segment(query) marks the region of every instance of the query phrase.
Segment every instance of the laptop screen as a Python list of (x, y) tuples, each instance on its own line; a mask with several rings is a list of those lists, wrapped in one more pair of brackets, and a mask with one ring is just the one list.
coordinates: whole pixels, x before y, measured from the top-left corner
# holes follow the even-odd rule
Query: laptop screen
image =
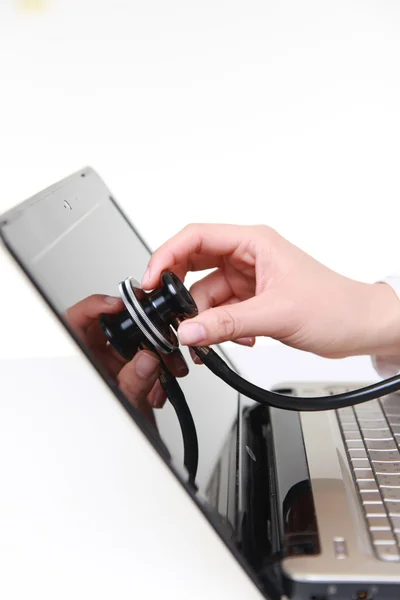
[[(131, 276), (140, 281), (150, 257), (150, 251), (114, 202), (107, 188), (92, 171), (86, 170), (80, 177), (72, 178), (65, 186), (38, 198), (6, 227), (7, 238), (30, 274), (39, 285), (61, 318), (73, 328), (69, 315), (79, 302), (85, 311), (84, 301), (94, 294), (119, 296), (118, 283)], [(179, 380), (194, 419), (199, 442), (199, 461), (196, 482), (199, 495), (206, 499), (208, 485), (219, 454), (238, 414), (238, 394), (214, 376), (203, 366), (194, 364), (187, 351), (182, 349), (190, 370), (189, 376)], [(166, 402), (162, 409), (156, 410), (132, 407), (141, 424), (145, 418), (149, 426), (167, 447), (172, 463), (185, 479), (182, 435), (176, 415), (170, 403)], [(100, 330), (94, 322), (82, 336), (80, 331), (75, 331), (90, 357), (107, 378), (113, 378), (118, 385), (118, 364), (110, 366), (110, 361), (101, 348)]]

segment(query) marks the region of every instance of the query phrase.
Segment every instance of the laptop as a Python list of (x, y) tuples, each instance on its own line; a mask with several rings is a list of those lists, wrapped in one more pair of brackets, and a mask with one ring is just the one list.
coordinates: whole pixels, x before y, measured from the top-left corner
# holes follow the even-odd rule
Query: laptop
[[(135, 426), (140, 429), (208, 521), (267, 600), (337, 600), (398, 599), (400, 595), (400, 396), (393, 395), (349, 408), (321, 413), (296, 413), (259, 405), (239, 395), (202, 366), (194, 366), (186, 350), (182, 350), (190, 367), (189, 375), (179, 380), (194, 420), (198, 441), (199, 459), (195, 485), (190, 484), (184, 462), (184, 447), (179, 422), (170, 403), (158, 410), (136, 406), (119, 388), (117, 370), (109, 368), (102, 352), (72, 326), (68, 316), (70, 309), (93, 294), (118, 295), (118, 284), (130, 276), (140, 280), (150, 257), (150, 249), (120, 208), (110, 191), (94, 170), (85, 168), (36, 195), (0, 217), (0, 234), (3, 245), (40, 293), (88, 359), (88, 365), (95, 369), (124, 408)], [(288, 382), (277, 386), (276, 390), (296, 396), (332, 394), (363, 385), (359, 382), (337, 384)]]

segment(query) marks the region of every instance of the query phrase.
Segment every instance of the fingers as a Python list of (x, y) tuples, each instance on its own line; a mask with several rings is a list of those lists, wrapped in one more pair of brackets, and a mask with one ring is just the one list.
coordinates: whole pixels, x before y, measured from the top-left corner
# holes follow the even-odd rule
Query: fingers
[(209, 309), (192, 319), (185, 321), (179, 326), (178, 333), (179, 340), (182, 345), (196, 345), (201, 346), (219, 343), (226, 341), (231, 341), (243, 338), (252, 338), (260, 333), (260, 320), (265, 318), (265, 307), (260, 299), (256, 297), (245, 301)]
[(162, 408), (166, 401), (166, 394), (159, 380), (158, 379), (153, 388), (148, 396), (148, 401), (153, 408), (158, 409)]
[(118, 381), (120, 389), (126, 397), (136, 408), (141, 409), (147, 404), (147, 397), (155, 384), (160, 373), (160, 363), (156, 355), (146, 350), (138, 352), (133, 359), (122, 368), (118, 375)]
[[(166, 400), (166, 395), (158, 379), (160, 373), (161, 365), (157, 356), (149, 351), (145, 350), (137, 353), (134, 358), (121, 369), (118, 376), (119, 387), (131, 403), (137, 408), (144, 411), (148, 402), (154, 408), (162, 408)], [(182, 377), (188, 373), (188, 367), (181, 353), (178, 351), (164, 358), (166, 364), (173, 374), (178, 377)]]
[[(255, 345), (256, 340), (255, 337), (246, 337), (242, 338), (238, 338), (231, 341), (240, 345), (247, 346), (251, 347)], [(229, 301), (224, 304), (236, 304), (242, 300), (237, 299), (239, 298), (233, 296), (233, 297), (228, 300)]]
[(198, 365), (202, 365), (203, 363), (199, 356), (198, 356), (192, 348), (189, 349), (190, 355), (194, 363)]
[[(200, 312), (207, 310), (207, 309), (223, 305), (229, 305), (236, 304), (241, 301), (235, 296), (224, 274), (219, 270), (217, 270), (197, 282), (191, 287), (190, 292), (195, 300)], [(255, 337), (243, 337), (232, 341), (238, 344), (248, 346), (254, 346), (255, 342)], [(202, 363), (195, 353), (195, 363), (200, 364)]]
[[(245, 346), (252, 347), (254, 346), (256, 341), (254, 337), (249, 337), (251, 338), (240, 338), (232, 341), (237, 344)], [(203, 363), (199, 356), (198, 356), (192, 348), (189, 348), (189, 352), (191, 357), (193, 361), (196, 365), (202, 365)]]
[[(239, 345), (250, 347), (254, 346), (256, 342), (256, 338), (254, 336), (252, 337), (246, 337), (230, 340), (231, 341)], [(198, 365), (202, 365), (203, 363), (200, 358), (194, 351), (191, 347), (189, 351), (191, 357), (194, 363)], [(239, 302), (236, 298), (235, 303)], [(219, 343), (217, 342), (208, 342), (211, 343)], [(230, 302), (231, 305), (234, 302)], [(201, 345), (203, 344), (199, 344), (197, 345)]]
[(184, 282), (185, 277), (188, 272), (193, 272), (205, 270), (212, 269), (221, 265), (222, 258), (217, 256), (201, 256), (196, 254), (194, 255), (188, 255), (185, 261), (180, 263), (176, 263), (173, 267), (173, 272)]
[(84, 331), (103, 313), (116, 313), (123, 310), (124, 306), (123, 301), (117, 297), (96, 294), (88, 297), (80, 301), (66, 311), (65, 317), (70, 325), (74, 330)]
[(172, 373), (176, 377), (183, 377), (187, 375), (189, 371), (188, 366), (180, 350), (177, 350), (172, 353), (168, 355), (163, 356), (163, 359), (167, 367)]
[(245, 346), (252, 347), (254, 346), (256, 341), (255, 337), (248, 337), (244, 338), (240, 338), (233, 340), (232, 341), (237, 344)]
[[(189, 373), (189, 369), (185, 359), (179, 349), (169, 355), (163, 356), (163, 361), (167, 367), (175, 377), (184, 377)], [(154, 408), (162, 408), (166, 402), (167, 396), (159, 380), (158, 380), (151, 391), (147, 398), (150, 404)]]
[(202, 279), (193, 284), (190, 290), (190, 292), (194, 299), (200, 312), (227, 302), (232, 298), (233, 292), (225, 276), (220, 270), (216, 270)]
[[(188, 226), (161, 246), (151, 257), (148, 268), (142, 280), (143, 289), (153, 289), (158, 283), (161, 272), (168, 268), (174, 270), (174, 266), (187, 264), (196, 257), (206, 256), (209, 260), (205, 261), (208, 266), (203, 268), (211, 268), (219, 265), (220, 257), (234, 252), (243, 241), (245, 227), (244, 226), (211, 224), (197, 224)], [(198, 267), (199, 258), (196, 258)]]

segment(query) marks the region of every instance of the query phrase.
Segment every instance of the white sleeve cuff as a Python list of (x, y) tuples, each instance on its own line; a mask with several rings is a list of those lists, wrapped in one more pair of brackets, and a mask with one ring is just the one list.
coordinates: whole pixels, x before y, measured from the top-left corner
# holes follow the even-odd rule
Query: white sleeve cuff
[[(400, 370), (400, 355), (396, 356), (371, 356), (373, 365), (376, 370), (381, 377), (386, 378), (399, 374)], [(383, 278), (379, 283), (385, 283), (391, 286), (398, 296), (400, 301), (400, 273)]]
[(393, 289), (396, 293), (400, 300), (400, 273), (399, 273), (383, 278), (380, 282), (389, 284)]

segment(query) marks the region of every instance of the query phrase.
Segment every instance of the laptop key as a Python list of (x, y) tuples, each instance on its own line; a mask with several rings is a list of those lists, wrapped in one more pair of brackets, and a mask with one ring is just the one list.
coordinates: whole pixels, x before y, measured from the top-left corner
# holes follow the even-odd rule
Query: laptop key
[(388, 561), (399, 561), (400, 559), (399, 548), (395, 545), (380, 545), (375, 547), (375, 551), (377, 555), (381, 560)]
[(368, 517), (368, 522), (369, 530), (372, 531), (390, 531), (391, 529), (391, 525), (389, 519), (386, 517)]
[(360, 419), (365, 417), (368, 418), (372, 416), (379, 418), (383, 416), (383, 412), (381, 408), (378, 406), (372, 407), (368, 407), (363, 405), (359, 405), (354, 407), (355, 412), (358, 418)]
[(376, 481), (371, 479), (372, 480), (361, 480), (357, 481), (357, 485), (360, 491), (366, 490), (373, 491), (378, 491), (378, 489)]
[(390, 519), (393, 527), (396, 533), (400, 533), (400, 516), (391, 516)]
[(394, 463), (396, 462), (400, 462), (400, 454), (398, 450), (369, 450), (369, 457), (373, 462), (378, 461), (386, 462), (386, 461)]
[(381, 408), (378, 400), (370, 400), (370, 401), (354, 406), (354, 410), (358, 413), (360, 412), (377, 411), (381, 410)]
[(396, 540), (392, 531), (390, 530), (378, 530), (376, 531), (370, 531), (371, 535), (374, 545), (381, 545), (379, 544), (385, 545), (396, 544)]
[(400, 409), (400, 396), (394, 397), (388, 396), (384, 396), (386, 397), (382, 398), (381, 403), (386, 411), (396, 411), (399, 407)]
[(338, 416), (341, 423), (354, 422), (356, 422), (356, 417), (354, 412), (352, 410), (351, 412), (345, 413), (341, 413), (339, 412)]
[(372, 469), (370, 468), (357, 468), (357, 466), (353, 465), (354, 471), (355, 476), (357, 481), (360, 480), (371, 480), (375, 481), (375, 480)]
[(393, 439), (389, 440), (366, 440), (365, 445), (367, 446), (368, 450), (392, 450), (397, 451), (398, 447), (396, 443)]
[[(365, 449), (363, 448), (359, 448), (353, 449), (355, 448), (350, 448), (349, 451), (349, 455), (351, 459), (357, 459), (355, 458), (363, 459), (367, 459), (367, 454)], [(367, 465), (366, 465), (367, 467), (369, 466)]]
[(357, 458), (352, 458), (350, 459), (353, 466), (353, 468), (361, 468), (368, 469), (370, 466), (370, 461), (366, 458), (359, 458), (355, 457)]
[(361, 490), (361, 495), (362, 503), (365, 504), (383, 504), (383, 502), (381, 496), (378, 491), (373, 491)]
[(341, 423), (341, 427), (344, 432), (346, 432), (355, 431), (353, 432), (359, 431), (358, 425), (357, 425), (356, 421), (352, 422), (345, 422)]
[(383, 503), (381, 504), (368, 504), (363, 506), (365, 513), (367, 517), (380, 517), (378, 518), (386, 517), (386, 509)]
[(341, 420), (339, 423), (340, 428), (344, 431), (359, 430), (359, 428), (356, 420), (347, 419), (345, 420)]
[(397, 501), (400, 502), (400, 488), (386, 487), (382, 487), (380, 491), (382, 495), (385, 500), (393, 501)]
[(360, 438), (356, 440), (346, 440), (346, 445), (349, 450), (352, 449), (361, 449), (365, 450), (365, 446), (360, 436)]
[(337, 410), (337, 413), (341, 418), (345, 416), (354, 416), (354, 412), (353, 407), (344, 407)]
[(351, 440), (351, 441), (358, 440), (362, 441), (362, 437), (360, 431), (358, 430), (353, 430), (351, 431), (343, 431), (343, 435), (346, 443)]
[(379, 429), (364, 429), (362, 432), (365, 440), (386, 440), (384, 439), (392, 440), (393, 436), (389, 428), (381, 428)]
[(391, 517), (395, 517), (400, 516), (400, 503), (388, 501), (385, 500), (385, 507), (390, 516)]
[[(373, 408), (380, 407), (379, 400), (377, 399), (373, 399), (361, 404), (354, 407), (355, 410), (368, 410)], [(344, 407), (347, 408), (349, 407)]]
[(377, 474), (390, 474), (388, 473), (396, 474), (400, 474), (400, 462), (395, 463), (385, 462), (380, 462), (376, 461), (375, 463), (374, 461), (374, 468)]
[(365, 429), (369, 429), (373, 430), (385, 428), (387, 427), (387, 423), (386, 419), (382, 418), (370, 418), (368, 419), (364, 417), (358, 421), (359, 425), (362, 430)]
[(379, 486), (386, 487), (400, 487), (400, 475), (390, 474), (377, 474), (377, 480), (379, 484)]
[(383, 413), (377, 413), (370, 412), (362, 414), (357, 414), (357, 419), (359, 424), (361, 428), (371, 426), (370, 428), (373, 429), (379, 428), (379, 426), (384, 428), (387, 427), (387, 423), (385, 417)]
[(397, 392), (392, 394), (387, 395), (380, 399), (380, 403), (385, 407), (394, 406), (398, 406), (400, 403), (400, 396)]

